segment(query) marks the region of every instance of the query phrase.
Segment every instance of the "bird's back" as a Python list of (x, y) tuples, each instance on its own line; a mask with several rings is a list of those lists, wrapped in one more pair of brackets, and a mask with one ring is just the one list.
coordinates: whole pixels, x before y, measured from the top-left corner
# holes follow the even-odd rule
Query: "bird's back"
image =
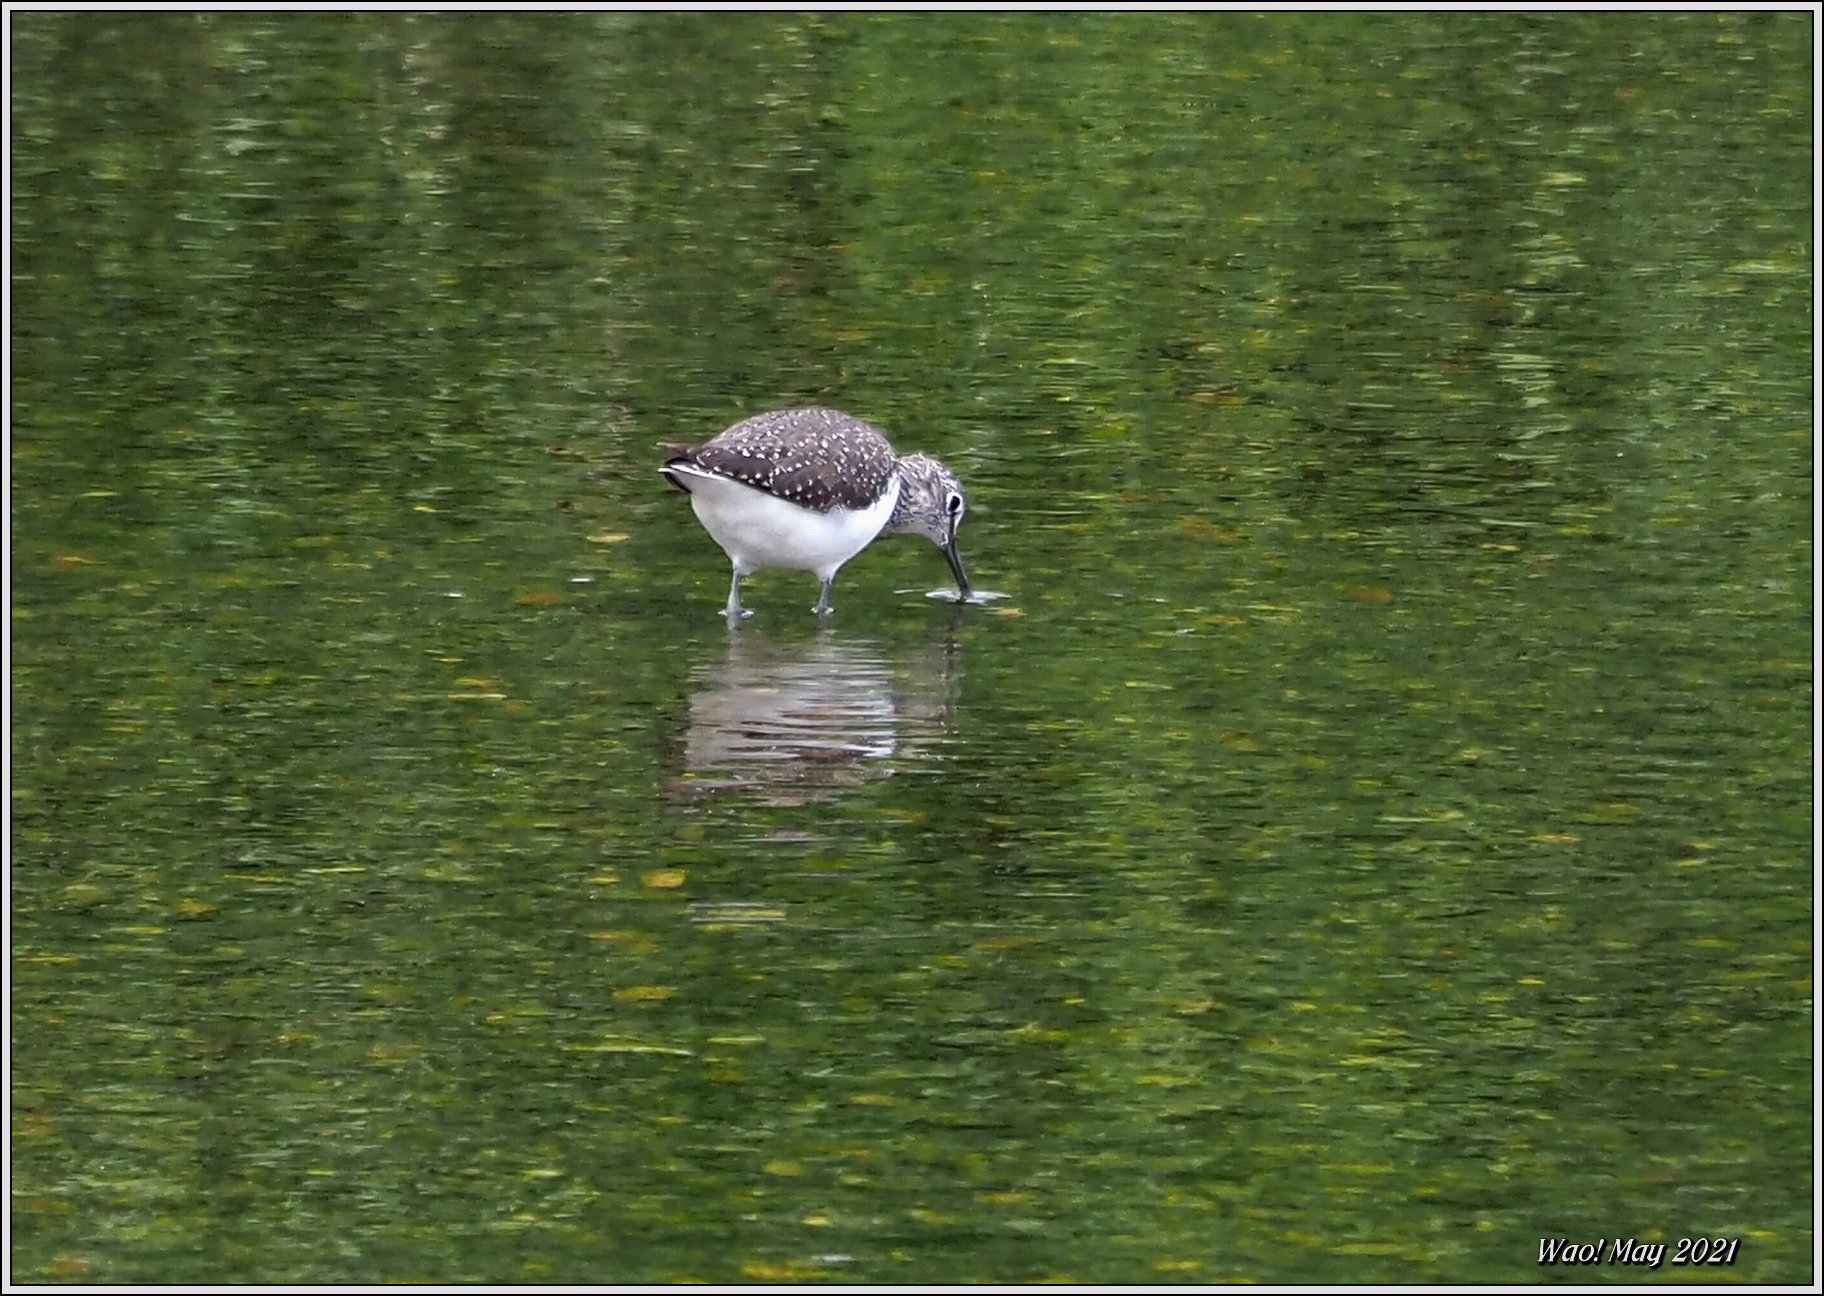
[(663, 472), (679, 489), (692, 490), (691, 479), (706, 474), (733, 481), (815, 512), (867, 509), (878, 501), (887, 490), (899, 461), (891, 445), (877, 428), (833, 409), (809, 408), (764, 413), (737, 423), (701, 446), (670, 446)]

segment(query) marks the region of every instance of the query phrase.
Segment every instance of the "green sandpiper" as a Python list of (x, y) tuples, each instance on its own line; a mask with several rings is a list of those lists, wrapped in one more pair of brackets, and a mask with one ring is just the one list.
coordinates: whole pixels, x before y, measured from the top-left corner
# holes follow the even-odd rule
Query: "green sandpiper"
[(815, 613), (829, 614), (831, 585), (838, 569), (881, 534), (912, 533), (925, 536), (942, 550), (957, 581), (959, 602), (969, 601), (971, 591), (956, 544), (966, 505), (960, 482), (941, 461), (923, 454), (898, 455), (880, 430), (839, 410), (803, 408), (763, 413), (737, 423), (701, 446), (670, 445), (661, 471), (671, 483), (690, 495), (695, 516), (732, 561), (734, 573), (724, 614), (733, 619), (744, 615), (739, 588), (744, 575), (769, 567), (812, 571), (823, 582)]

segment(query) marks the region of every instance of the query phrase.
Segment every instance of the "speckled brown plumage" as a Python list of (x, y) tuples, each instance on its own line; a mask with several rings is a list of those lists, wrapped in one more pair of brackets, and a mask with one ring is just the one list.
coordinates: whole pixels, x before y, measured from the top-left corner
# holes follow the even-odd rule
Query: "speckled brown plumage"
[[(863, 421), (833, 409), (811, 408), (764, 413), (739, 422), (701, 446), (677, 448), (665, 465), (690, 464), (817, 512), (868, 507), (886, 490), (899, 461), (892, 446), (879, 431)], [(689, 489), (678, 477), (666, 473), (675, 486)]]

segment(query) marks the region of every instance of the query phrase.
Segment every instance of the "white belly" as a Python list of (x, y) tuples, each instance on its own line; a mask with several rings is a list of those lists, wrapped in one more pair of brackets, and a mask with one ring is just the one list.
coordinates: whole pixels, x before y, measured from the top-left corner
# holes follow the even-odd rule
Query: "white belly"
[(811, 571), (824, 581), (875, 538), (893, 514), (901, 484), (896, 474), (879, 501), (858, 512), (815, 512), (730, 480), (680, 465), (670, 470), (687, 477), (694, 512), (709, 534), (727, 554), (741, 575), (769, 567)]

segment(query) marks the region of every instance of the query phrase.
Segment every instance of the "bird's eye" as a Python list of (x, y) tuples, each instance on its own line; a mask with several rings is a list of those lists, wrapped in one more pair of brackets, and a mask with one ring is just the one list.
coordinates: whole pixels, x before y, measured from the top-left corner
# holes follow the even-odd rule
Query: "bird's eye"
[(962, 510), (964, 502), (960, 493), (952, 492), (946, 497), (946, 510), (952, 516), (959, 516)]

